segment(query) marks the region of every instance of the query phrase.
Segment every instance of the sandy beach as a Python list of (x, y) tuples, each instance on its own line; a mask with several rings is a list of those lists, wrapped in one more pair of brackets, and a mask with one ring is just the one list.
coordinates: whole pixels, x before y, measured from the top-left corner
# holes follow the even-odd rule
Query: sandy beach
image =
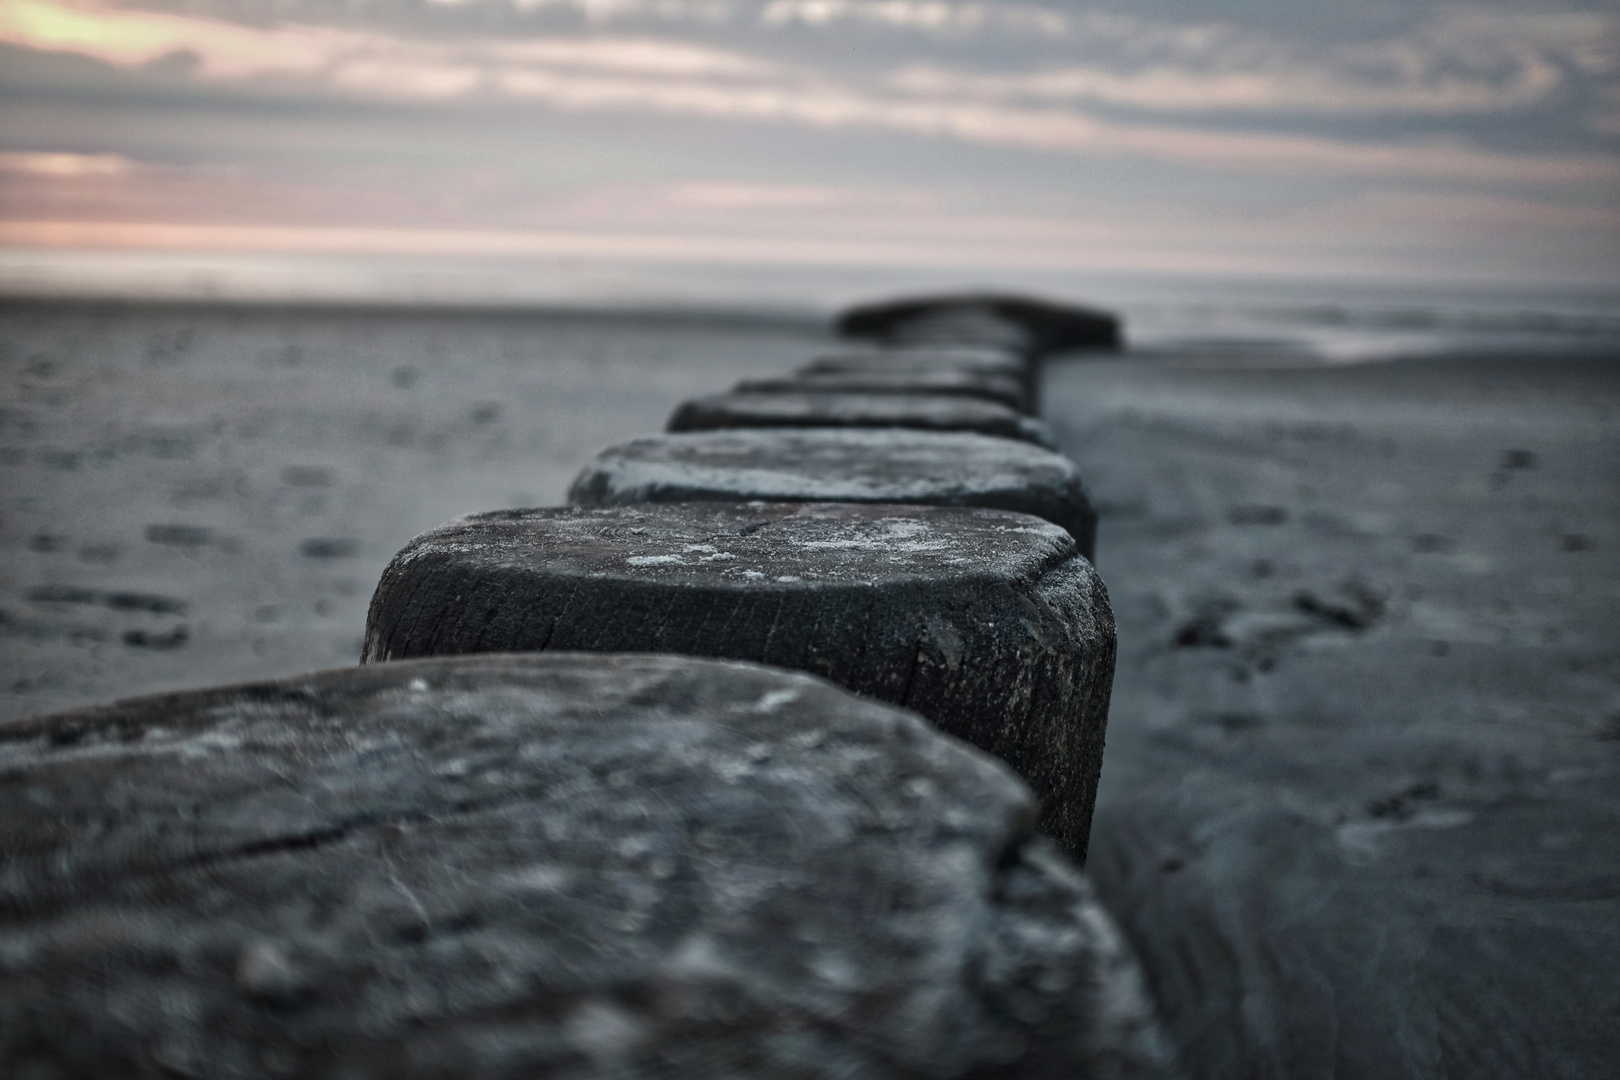
[(1118, 617), (1121, 649), (1089, 869), (1137, 945), (1193, 1075), (1229, 1077), (1600, 1077), (1620, 1058), (1620, 595), (1620, 368), (1611, 361), (1456, 357), (1337, 368), (1252, 368), (1179, 360), (1071, 362), (1048, 368), (1048, 416), (1087, 476), (1102, 515), (1098, 560)]
[(583, 463), (608, 444), (659, 430), (679, 399), (788, 367), (828, 340), (819, 324), (673, 317), (386, 310), (13, 304), (0, 310), (4, 410), (0, 436), (0, 650), (0, 717), (15, 717), (146, 692), (276, 676), (354, 663), (359, 656), (367, 603), (386, 563), (411, 537), (460, 514), (492, 508), (556, 504)]
[[(1049, 362), (1043, 390), (1044, 415), (1083, 472), (1102, 518), (1097, 560), (1118, 620), (1121, 651), (1088, 870), (1139, 951), (1190, 1075), (1217, 1077), (1596, 1077), (1620, 1055), (1620, 550), (1620, 358), (1447, 357), (1328, 368), (1296, 357), (1126, 356)], [(831, 340), (813, 321), (655, 316), (13, 303), (0, 311), (0, 719), (153, 691), (269, 677), (354, 662), (372, 588), (386, 561), (414, 535), (465, 511), (556, 503), (579, 466), (605, 445), (658, 430), (679, 400), (785, 370)]]

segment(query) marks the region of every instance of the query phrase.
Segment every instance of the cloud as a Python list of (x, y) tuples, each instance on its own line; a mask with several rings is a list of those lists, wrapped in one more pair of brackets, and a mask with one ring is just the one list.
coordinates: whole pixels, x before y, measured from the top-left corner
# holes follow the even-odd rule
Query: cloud
[(1620, 18), (1595, 14), (1521, 14), (1452, 10), (1397, 38), (1319, 49), (1221, 25), (1175, 27), (1110, 17), (1076, 32), (1084, 50), (1099, 55), (1090, 62), (1017, 72), (962, 72), (922, 64), (905, 67), (890, 78), (893, 86), (910, 92), (998, 101), (1090, 101), (1151, 111), (1337, 115), (1455, 115), (1511, 112), (1550, 102), (1577, 75), (1605, 78), (1620, 70)]
[(986, 30), (1008, 31), (1054, 38), (1066, 37), (1071, 21), (1060, 11), (1035, 6), (1012, 4), (949, 3), (942, 0), (770, 0), (759, 17), (766, 26), (801, 25), (823, 27), (842, 22), (926, 32), (935, 35), (966, 36)]
[(1503, 79), (1485, 80), (1448, 75), (1391, 80), (1343, 77), (1340, 73), (1305, 66), (1268, 71), (1196, 71), (1162, 65), (1124, 73), (1100, 67), (1073, 67), (1016, 75), (964, 75), (926, 66), (906, 67), (890, 79), (895, 88), (916, 93), (986, 100), (1092, 101), (1149, 111), (1193, 113), (1256, 112), (1275, 114), (1350, 115), (1491, 113), (1521, 109), (1547, 100), (1564, 82), (1560, 69), (1550, 62), (1528, 62)]
[(937, 201), (922, 193), (886, 191), (824, 185), (700, 182), (679, 184), (669, 189), (663, 197), (671, 206), (730, 211), (745, 210), (794, 210), (859, 209), (884, 212), (932, 207)]
[(1590, 119), (1590, 127), (1594, 132), (1605, 135), (1620, 135), (1620, 85), (1615, 85), (1604, 89), (1598, 97), (1597, 105)]
[[(1100, 119), (1066, 104), (1018, 98), (1094, 96), (1176, 108), (1201, 98), (1258, 103), (1295, 99), (1328, 104), (1343, 88), (1310, 74), (1294, 85), (1273, 75), (1230, 75), (1216, 80), (1160, 69), (1128, 77), (1093, 71), (977, 79), (912, 68), (888, 85), (868, 86), (729, 50), (668, 40), (596, 36), (505, 38), (467, 36), (442, 40), (305, 24), (257, 26), (164, 13), (107, 8), (90, 0), (15, 0), (0, 10), (0, 41), (27, 48), (72, 52), (131, 69), (186, 56), (193, 79), (286, 88), (374, 100), (444, 104), (507, 100), (536, 102), (558, 110), (615, 110), (839, 129), (884, 130), (988, 146), (1084, 156), (1143, 157), (1184, 166), (1293, 175), (1369, 177), (1388, 176), (1494, 183), (1603, 183), (1620, 179), (1620, 160), (1600, 153), (1503, 154), (1452, 142), (1355, 142), (1312, 136)], [(1463, 84), (1429, 83), (1412, 90), (1457, 104), (1472, 100)], [(1534, 20), (1511, 24), (1571, 42), (1582, 24), (1559, 23), (1558, 35)], [(1212, 47), (1227, 39), (1215, 32), (1174, 39), (1174, 48)], [(1542, 92), (1534, 77), (1514, 91), (1522, 95)]]
[(0, 221), (0, 248), (105, 251), (252, 253), (312, 257), (519, 260), (575, 258), (661, 263), (707, 262), (780, 267), (786, 265), (1090, 270), (1100, 265), (1120, 268), (1256, 272), (1276, 265), (1276, 252), (1202, 243), (1203, 237), (1144, 237), (1140, 230), (1047, 220), (973, 222), (967, 229), (937, 227), (933, 228), (856, 233), (792, 234), (717, 234), (712, 231), (437, 229), (51, 221)]
[[(319, 83), (368, 89), (381, 96), (455, 98), (481, 88), (508, 70), (538, 65), (667, 76), (727, 76), (765, 73), (771, 65), (722, 50), (672, 41), (603, 38), (506, 40), (478, 39), (439, 41), (295, 22), (266, 27), (158, 12), (113, 9), (91, 0), (12, 0), (0, 8), (0, 42), (39, 51), (70, 52), (131, 69), (183, 55), (190, 58), (192, 74), (208, 80), (240, 80), (304, 76)], [(398, 84), (376, 77), (380, 74), (400, 77)]]
[(712, 24), (728, 21), (735, 15), (735, 5), (729, 0), (425, 0), (430, 6), (448, 9), (480, 7), (507, 7), (520, 14), (548, 13), (557, 10), (577, 12), (592, 24), (606, 24), (618, 21), (649, 17), (663, 21), (694, 21)]
[[(978, 272), (1141, 270), (1223, 273), (1366, 273), (1387, 281), (1441, 252), (1466, 253), (1469, 272), (1506, 275), (1547, 255), (1555, 266), (1572, 245), (1596, 250), (1620, 237), (1620, 220), (1614, 210), (1569, 208), (1522, 199), (1445, 197), (1380, 191), (1277, 213), (1262, 208), (1223, 219), (1173, 206), (1147, 220), (1082, 209), (1066, 214), (977, 214), (936, 202), (875, 213), (857, 197), (845, 208), (836, 194), (786, 215), (776, 198), (797, 199), (793, 190), (705, 193), (677, 183), (666, 188), (603, 193), (605, 208), (627, 201), (652, 211), (638, 220), (588, 221), (570, 227), (426, 228), (415, 225), (308, 225), (178, 222), (0, 221), (0, 262), (17, 262), (16, 252), (146, 253), (186, 258), (201, 266), (214, 257), (256, 256), (318, 260), (307, 264), (340, 267), (367, 258), (397, 270), (479, 266), (485, 275), (498, 275), (500, 266), (536, 266), (574, 258), (608, 264), (852, 267), (973, 268)], [(753, 221), (718, 230), (702, 214), (682, 216), (692, 195), (719, 194), (722, 202), (739, 193)]]
[[(488, 162), (473, 159), (433, 173), (348, 161), (295, 170), (136, 160), (116, 155), (0, 153), (0, 267), (45, 265), (54, 250), (99, 265), (151, 256), (198, 268), (253, 258), (291, 260), (332, 271), (361, 262), (398, 273), (473, 273), (516, 277), (580, 262), (601, 266), (864, 267), (939, 272), (955, 266), (999, 277), (1026, 272), (1095, 273), (1103, 269), (1217, 273), (1417, 273), (1420, 267), (1443, 267), (1448, 274), (1531, 272), (1550, 266), (1565, 274), (1610, 272), (1620, 232), (1620, 207), (1608, 203), (1374, 184), (1350, 185), (1280, 206), (1274, 199), (1166, 200), (1151, 194), (1100, 201), (1081, 193), (1036, 204), (947, 187), (701, 179), (702, 172), (636, 181), (620, 179), (537, 190)], [(315, 279), (289, 271), (289, 289)]]
[[(949, 68), (890, 49), (901, 60), (897, 71), (868, 70), (873, 91), (1006, 104), (1096, 103), (1151, 112), (1298, 115), (1456, 115), (1506, 113), (1549, 103), (1583, 79), (1599, 100), (1612, 93), (1620, 73), (1620, 16), (1593, 12), (1534, 12), (1446, 7), (1393, 36), (1351, 43), (1313, 44), (1223, 22), (1188, 23), (1022, 4), (951, 3), (946, 0), (770, 0), (750, 12), (757, 23), (756, 43), (771, 52), (772, 30), (794, 25), (828, 30), (847, 24), (958, 37), (1007, 32), (1031, 35), (1054, 48), (1027, 50), (1009, 58), (1005, 50), (979, 51), (991, 66)], [(491, 38), (482, 21), (469, 19), (454, 34), (390, 31), (380, 15), (361, 29), (323, 25), (314, 16), (265, 24), (108, 5), (104, 0), (11, 0), (0, 7), (0, 40), (31, 49), (70, 51), (126, 66), (181, 60), (209, 79), (306, 78), (333, 87), (404, 99), (443, 100), (524, 86), (536, 67), (586, 69), (671, 77), (805, 77), (818, 71), (811, 53), (840, 66), (843, 39), (828, 38), (791, 64), (664, 38), (540, 37)], [(731, 0), (503, 0), (516, 13), (570, 9), (596, 25), (645, 16), (716, 23), (739, 21)], [(436, 8), (490, 7), (475, 0), (429, 0)]]
[(41, 178), (54, 181), (94, 177), (123, 177), (134, 171), (134, 163), (125, 156), (110, 153), (90, 154), (0, 151), (0, 175), (9, 174), (16, 177)]
[(0, 219), (25, 222), (144, 224), (391, 228), (405, 222), (420, 230), (526, 229), (765, 234), (871, 233), (873, 227), (895, 229), (905, 220), (935, 220), (946, 211), (937, 193), (915, 189), (848, 185), (704, 180), (611, 180), (534, 190), (504, 168), (477, 161), (440, 168), (427, 175), (413, 169), (343, 163), (307, 164), (297, 170), (133, 160), (122, 156), (0, 152)]
[(313, 27), (272, 30), (239, 26), (231, 23), (148, 12), (128, 12), (108, 9), (97, 3), (55, 2), (51, 0), (12, 0), (0, 9), (0, 41), (24, 48), (75, 53), (125, 67), (145, 65), (182, 52), (194, 56), (198, 73), (211, 78), (242, 78), (272, 72), (314, 72), (320, 70), (335, 44), (355, 35)]
[(1449, 194), (1445, 195), (1409, 192), (1379, 192), (1360, 196), (1347, 205), (1351, 214), (1377, 223), (1388, 232), (1410, 235), (1413, 230), (1432, 232), (1469, 232), (1479, 236), (1494, 236), (1522, 243), (1529, 236), (1551, 232), (1581, 233), (1593, 238), (1608, 237), (1610, 243), (1620, 242), (1620, 206), (1563, 205), (1527, 199), (1485, 195)]
[[(882, 265), (895, 266), (965, 265), (1082, 267), (1101, 248), (1094, 244), (1082, 248), (1047, 227), (1048, 243), (1008, 245), (1004, 235), (986, 243), (969, 236), (915, 237), (907, 240), (888, 235), (857, 237), (847, 235), (801, 236), (577, 230), (477, 230), (38, 221), (0, 221), (0, 247), (110, 250), (250, 252), (304, 255), (532, 258), (581, 257), (662, 262), (714, 261), (738, 264)], [(1119, 243), (1117, 257), (1149, 264), (1156, 254), (1139, 243)], [(1226, 268), (1244, 261), (1240, 256), (1208, 253), (1199, 261)]]

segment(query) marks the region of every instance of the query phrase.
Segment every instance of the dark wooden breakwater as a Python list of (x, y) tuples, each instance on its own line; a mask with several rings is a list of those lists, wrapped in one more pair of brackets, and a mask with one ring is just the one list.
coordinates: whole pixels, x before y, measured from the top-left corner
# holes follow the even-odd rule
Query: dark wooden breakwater
[(1118, 345), (1118, 324), (1093, 312), (996, 297), (948, 297), (855, 309), (840, 327), (863, 346), (677, 409), (668, 433), (608, 449), (574, 482), (568, 507), (473, 514), (411, 541), (386, 571), (373, 599), (362, 666), (266, 683), (139, 699), (31, 720), (0, 732), (0, 1074), (24, 1076), (889, 1077), (1169, 1077), (1176, 1069), (1132, 955), (1081, 873), (1104, 740), (1116, 645), (1106, 590), (1091, 564), (1096, 518), (1077, 473), (1033, 417), (1043, 352)]

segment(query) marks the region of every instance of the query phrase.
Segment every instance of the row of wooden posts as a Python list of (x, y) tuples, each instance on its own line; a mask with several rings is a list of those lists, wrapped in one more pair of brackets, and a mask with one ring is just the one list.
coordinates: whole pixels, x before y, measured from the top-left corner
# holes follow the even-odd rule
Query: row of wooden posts
[[(555, 649), (673, 653), (744, 660), (811, 672), (863, 694), (917, 710), (940, 728), (1012, 764), (1043, 801), (1042, 827), (1082, 862), (1101, 759), (1116, 645), (1106, 593), (1093, 568), (1097, 520), (1074, 463), (1058, 453), (1036, 413), (1040, 360), (1031, 329), (982, 305), (938, 308), (872, 325), (878, 344), (817, 357), (786, 377), (744, 381), (728, 394), (685, 402), (675, 409), (667, 432), (604, 450), (572, 483), (566, 507), (471, 515), (414, 539), (385, 571), (368, 614), (364, 660)], [(842, 324), (864, 329), (860, 312)]]
[(386, 568), (369, 609), (362, 667), (298, 679), (140, 700), (34, 720), (0, 737), (1, 796), (9, 806), (0, 900), (12, 920), (0, 933), (0, 1063), (45, 1075), (914, 1076), (1168, 1075), (1171, 1062), (1128, 952), (1080, 875), (1102, 756), (1115, 654), (1114, 620), (1093, 562), (1097, 521), (1077, 471), (1035, 416), (1043, 354), (1119, 345), (1117, 322), (1081, 309), (977, 295), (882, 304), (849, 312), (840, 329), (860, 344), (677, 408), (665, 433), (605, 449), (573, 482), (566, 506), (472, 514), (413, 539)]

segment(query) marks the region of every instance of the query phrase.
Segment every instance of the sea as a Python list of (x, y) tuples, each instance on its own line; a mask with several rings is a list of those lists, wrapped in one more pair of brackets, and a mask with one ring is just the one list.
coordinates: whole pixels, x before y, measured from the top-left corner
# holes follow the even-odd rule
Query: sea
[(1221, 365), (1343, 364), (1431, 356), (1620, 356), (1620, 282), (1538, 283), (1492, 277), (1473, 282), (1429, 280), (1416, 276), (1379, 280), (1284, 275), (1227, 276), (1099, 270), (1092, 272), (939, 268), (675, 262), (638, 263), (563, 259), (503, 263), (333, 256), (303, 258), (274, 255), (0, 250), (0, 298), (191, 302), (285, 306), (471, 309), (662, 314), (732, 323), (739, 319), (823, 327), (844, 306), (889, 296), (974, 291), (1009, 292), (1104, 308), (1122, 316), (1129, 350), (1142, 356)]

